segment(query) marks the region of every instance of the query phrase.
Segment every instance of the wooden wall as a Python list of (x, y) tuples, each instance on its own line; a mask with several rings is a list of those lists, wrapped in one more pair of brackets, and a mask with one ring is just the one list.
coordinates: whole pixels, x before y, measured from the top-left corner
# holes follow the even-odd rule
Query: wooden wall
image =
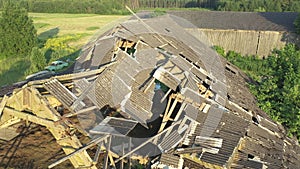
[(187, 31), (191, 33), (197, 37), (204, 37), (198, 35), (201, 30), (206, 36), (208, 40), (214, 45), (221, 46), (227, 51), (232, 50), (240, 53), (244, 55), (257, 55), (261, 57), (267, 56), (271, 53), (274, 48), (281, 48), (288, 42), (299, 44), (299, 40), (297, 39), (297, 35), (291, 33), (271, 31), (256, 31), (248, 30), (250, 31), (244, 30), (227, 30), (205, 29), (200, 29), (196, 30), (192, 29), (187, 29)]

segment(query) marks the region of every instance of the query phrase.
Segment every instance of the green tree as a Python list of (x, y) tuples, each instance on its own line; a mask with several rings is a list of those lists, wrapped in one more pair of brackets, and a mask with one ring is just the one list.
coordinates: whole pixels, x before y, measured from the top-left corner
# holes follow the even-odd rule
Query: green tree
[(37, 45), (37, 34), (35, 29), (33, 23), (32, 19), (28, 17), (28, 13), (25, 9), (20, 7), (17, 2), (8, 0), (4, 4), (3, 12), (2, 13), (2, 17), (0, 17), (0, 55), (3, 57), (20, 57), (29, 56), (32, 48)]
[(29, 69), (28, 70), (27, 74), (29, 74), (37, 72), (43, 70), (46, 65), (47, 65), (45, 55), (44, 57), (44, 52), (40, 51), (42, 50), (37, 47), (34, 47), (31, 52), (30, 59), (31, 64)]
[(300, 34), (300, 13), (294, 22), (294, 24), (296, 29), (296, 33), (299, 34)]
[(220, 10), (233, 11), (252, 11), (265, 12), (265, 11), (269, 12), (273, 12), (292, 11), (299, 12), (300, 10), (300, 4), (299, 0), (220, 0), (218, 4), (216, 9)]
[[(300, 122), (299, 124), (300, 116), (300, 74), (300, 52), (295, 45), (289, 44), (281, 50), (276, 50), (273, 54), (268, 60), (268, 64), (271, 70), (259, 87), (259, 91), (261, 96), (268, 96), (269, 98), (267, 99), (263, 97), (258, 98), (260, 105), (263, 105), (265, 101), (270, 101), (272, 105), (268, 108), (262, 108), (267, 112), (272, 112), (271, 116), (272, 115), (276, 117), (283, 125), (289, 128), (289, 134), (297, 135), (299, 140), (300, 136), (299, 130), (300, 128)], [(273, 90), (267, 90), (268, 86), (267, 85), (271, 83), (275, 84)]]
[(294, 1), (290, 3), (289, 10), (290, 11), (300, 12), (300, 2), (298, 1)]
[(260, 59), (256, 57), (247, 56), (245, 57), (235, 52), (231, 51), (225, 54), (223, 48), (217, 47), (214, 49), (229, 61), (237, 66), (248, 74), (256, 82), (249, 85), (252, 92), (256, 97), (258, 102), (258, 106), (274, 119), (276, 121), (284, 125), (288, 130), (288, 134), (291, 136), (296, 136), (300, 142), (300, 51), (294, 44), (288, 44), (282, 49), (273, 51), (272, 54), (265, 59)]

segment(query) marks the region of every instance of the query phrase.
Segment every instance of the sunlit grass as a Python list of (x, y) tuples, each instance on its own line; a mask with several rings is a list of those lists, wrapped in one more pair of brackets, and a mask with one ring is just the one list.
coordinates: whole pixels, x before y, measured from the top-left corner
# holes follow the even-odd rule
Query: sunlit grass
[(70, 43), (76, 46), (82, 46), (88, 42), (98, 31), (104, 32), (115, 26), (115, 24), (127, 19), (129, 16), (119, 15), (107, 15), (85, 14), (69, 14), (47, 13), (29, 13), (29, 16), (32, 17), (37, 29), (37, 33), (40, 34), (47, 31), (52, 29), (57, 28), (58, 30), (57, 36), (60, 36), (68, 34), (88, 34), (88, 36), (85, 36), (80, 39)]
[[(108, 15), (84, 14), (77, 14), (39, 13), (29, 13), (29, 16), (32, 18), (38, 34), (41, 39), (45, 41), (50, 38), (57, 38), (72, 35), (80, 38), (75, 38), (67, 43), (76, 51), (80, 51), (80, 48), (90, 41), (90, 39), (101, 34), (114, 27), (118, 23), (128, 19), (128, 16)], [(0, 60), (0, 86), (12, 84), (12, 83), (24, 80), (26, 75), (25, 72), (30, 67), (29, 54), (27, 58), (19, 58), (13, 57)], [(75, 52), (76, 56), (71, 54), (72, 58), (76, 57), (80, 53)]]
[(46, 24), (50, 24), (48, 25), (43, 27), (39, 29), (38, 28), (38, 33), (40, 33), (56, 27), (60, 28), (59, 29), (59, 33), (58, 35), (68, 34), (79, 33), (95, 32), (97, 30), (87, 30), (87, 28), (92, 27), (99, 27), (100, 29), (106, 25), (111, 22), (122, 18), (126, 18), (126, 16), (110, 15), (106, 15), (84, 14), (62, 14), (34, 13), (29, 13), (30, 17), (32, 17), (33, 20), (35, 24), (41, 23)]
[(94, 26), (86, 28), (86, 30), (90, 31), (91, 30), (96, 30), (101, 29), (97, 26)]

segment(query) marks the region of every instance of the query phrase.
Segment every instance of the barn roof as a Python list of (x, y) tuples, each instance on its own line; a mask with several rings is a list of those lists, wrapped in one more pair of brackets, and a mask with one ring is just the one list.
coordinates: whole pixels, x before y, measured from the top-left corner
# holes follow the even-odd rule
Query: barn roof
[[(115, 163), (132, 155), (147, 157), (160, 157), (153, 160), (159, 166), (167, 165), (182, 168), (181, 166), (188, 166), (196, 168), (297, 168), (300, 164), (300, 149), (296, 141), (287, 137), (284, 128), (279, 124), (271, 120), (266, 114), (258, 108), (254, 97), (246, 86), (247, 76), (236, 67), (217, 54), (203, 39), (199, 39), (188, 33), (179, 25), (183, 23), (174, 17), (165, 16), (143, 20), (130, 20), (119, 25), (86, 47), (78, 61), (76, 68), (86, 70), (80, 73), (58, 76), (52, 78), (29, 82), (30, 89), (39, 88), (41, 92), (51, 98), (56, 98), (70, 113), (63, 115), (67, 117), (88, 113), (90, 118), (77, 116), (82, 124), (89, 123), (86, 128), (91, 134), (112, 136), (107, 146), (107, 150), (119, 156), (114, 162)], [(29, 104), (24, 98), (23, 103)], [(93, 117), (93, 123), (89, 119)]]
[(196, 26), (196, 27), (208, 29), (223, 29), (246, 30), (269, 31), (275, 31), (294, 32), (295, 30), (293, 23), (298, 15), (298, 13), (294, 12), (246, 12), (212, 11), (168, 11), (168, 13), (188, 20)]
[[(298, 165), (300, 156), (296, 155), (299, 151), (287, 150), (293, 145), (292, 141), (285, 138), (282, 128), (279, 124), (275, 123), (263, 112), (257, 107), (255, 99), (246, 86), (247, 77), (236, 67), (227, 62), (224, 58), (219, 57), (212, 49), (203, 42), (189, 34), (180, 26), (181, 22), (169, 16), (163, 16), (142, 21), (138, 20), (131, 20), (120, 24), (107, 38), (99, 39), (93, 49), (89, 49), (92, 53), (91, 58), (93, 65), (103, 65), (103, 56), (108, 56), (117, 63), (102, 73), (96, 81), (96, 95), (103, 103), (96, 105), (100, 108), (106, 105), (118, 107), (131, 119), (122, 120), (122, 123), (136, 121), (124, 130), (124, 135), (130, 135), (134, 130), (134, 126), (138, 123), (146, 127), (153, 118), (157, 118), (159, 114), (167, 121), (172, 124), (169, 128), (164, 127), (154, 136), (145, 141), (146, 145), (138, 152), (150, 152), (154, 147), (163, 154), (160, 159), (159, 164), (172, 165), (178, 166), (182, 159), (186, 166), (209, 167), (227, 167), (231, 166), (242, 167), (263, 168), (267, 166), (271, 168), (294, 167)], [(95, 133), (102, 133), (121, 130), (118, 125), (109, 125), (100, 123), (97, 127), (93, 129)], [(157, 81), (168, 87), (172, 94), (165, 92), (161, 97), (155, 98)], [(169, 99), (170, 105), (158, 107), (165, 96)], [(114, 47), (106, 47), (108, 40), (115, 43)], [(291, 153), (296, 159), (291, 159), (287, 156), (287, 152)], [(115, 91), (113, 95), (108, 95), (109, 91)], [(260, 27), (268, 28), (267, 24)], [(247, 27), (242, 23), (238, 23), (242, 26)], [(236, 15), (241, 13), (228, 13)], [(283, 29), (276, 26), (272, 28)], [(202, 16), (206, 16), (210, 13), (206, 13)], [(206, 18), (207, 23), (210, 18)], [(170, 122), (170, 118), (175, 122)], [(246, 13), (250, 15), (255, 13)], [(258, 17), (258, 13), (254, 15)]]

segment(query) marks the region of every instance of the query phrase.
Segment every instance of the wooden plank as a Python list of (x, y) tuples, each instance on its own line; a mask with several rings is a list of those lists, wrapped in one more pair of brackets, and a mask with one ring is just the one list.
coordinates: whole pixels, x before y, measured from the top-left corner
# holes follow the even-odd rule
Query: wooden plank
[(160, 101), (161, 103), (165, 100), (172, 90), (173, 89), (169, 89), (162, 99)]
[(155, 81), (155, 78), (152, 78), (152, 79), (147, 86), (143, 92), (146, 93), (150, 88)]
[(2, 140), (9, 141), (18, 136), (20, 133), (16, 132), (16, 128), (8, 127), (6, 128), (4, 128), (0, 129), (0, 139)]
[[(172, 98), (170, 96), (169, 98), (166, 109), (165, 108), (165, 112), (163, 118), (164, 119), (166, 115), (169, 110)], [(160, 128), (158, 132), (159, 133), (163, 130), (164, 126), (161, 126), (164, 124), (161, 124)]]
[(161, 67), (157, 69), (154, 74), (153, 77), (161, 82), (167, 86), (171, 89), (175, 91), (176, 91), (177, 87), (180, 83), (181, 81), (175, 76), (163, 68)]
[(174, 121), (178, 121), (179, 118), (185, 108), (187, 104), (184, 102), (183, 102), (181, 106), (174, 119)]
[(20, 122), (21, 120), (21, 119), (17, 117), (13, 117), (8, 120), (0, 123), (0, 129), (3, 129), (13, 125)]
[(4, 112), (9, 115), (15, 117), (17, 117), (21, 119), (25, 119), (31, 122), (44, 126), (51, 128), (55, 128), (56, 126), (55, 122), (50, 120), (45, 119), (37, 116), (22, 112), (9, 108), (5, 107), (7, 108), (4, 108)]
[(86, 98), (89, 93), (95, 85), (96, 81), (96, 80), (91, 83), (88, 83), (86, 79), (82, 79), (87, 83), (87, 87), (83, 89), (83, 90), (80, 96), (75, 100), (71, 106), (71, 108), (75, 110), (78, 105), (80, 105), (80, 101), (81, 103), (83, 99)]
[[(99, 68), (99, 69), (88, 71), (77, 73), (61, 75), (52, 77), (52, 79), (58, 79), (60, 81), (68, 81), (73, 80), (80, 79), (88, 77), (95, 76), (101, 73), (107, 68), (115, 64), (117, 62), (111, 62), (107, 64)], [(28, 86), (36, 85), (45, 83), (49, 81), (49, 79), (45, 79), (41, 80), (33, 81), (28, 82)]]
[(169, 99), (165, 113), (163, 117), (163, 119), (159, 130), (158, 133), (162, 131), (163, 131), (163, 130), (167, 123), (170, 118), (170, 117), (172, 113), (175, 108), (178, 101), (179, 100), (175, 99), (174, 104), (173, 102), (171, 109), (170, 107), (170, 111), (169, 109), (172, 98), (171, 96)]
[(99, 159), (100, 153), (102, 152), (101, 148), (103, 144), (103, 142), (100, 142), (99, 144), (98, 142), (98, 146), (93, 160), (94, 164), (98, 164), (97, 163)]
[(93, 106), (83, 109), (80, 110), (75, 113), (74, 112), (70, 113), (64, 115), (64, 117), (70, 117), (74, 116), (88, 112), (92, 111), (93, 110), (98, 109), (97, 106)]
[(109, 135), (105, 135), (107, 136), (97, 138), (93, 140), (85, 146), (79, 149), (57, 161), (48, 166), (48, 168), (52, 168), (61, 163), (67, 160), (77, 154), (82, 152), (95, 145), (103, 141), (109, 137)]
[(106, 154), (104, 161), (104, 166), (103, 164), (104, 169), (107, 169), (108, 167), (108, 161), (110, 157), (109, 156), (110, 152), (109, 154), (111, 146), (111, 137), (108, 137), (106, 147), (105, 145), (107, 153)]
[[(81, 144), (76, 135), (71, 136), (62, 134), (69, 130), (69, 128), (64, 125), (61, 125), (62, 122), (56, 122), (30, 114), (22, 112), (9, 108), (5, 107), (4, 112), (8, 115), (17, 117), (21, 119), (25, 119), (31, 122), (44, 126), (46, 126), (55, 138), (56, 139), (58, 144), (62, 146), (62, 148), (66, 154), (68, 154), (73, 153), (75, 149), (79, 146), (81, 146)], [(82, 152), (77, 153), (72, 156), (69, 158), (74, 167), (78, 167), (83, 165), (85, 166), (89, 166), (93, 162), (92, 161), (86, 151), (82, 151)], [(94, 169), (96, 168), (92, 167), (90, 167)]]
[(3, 109), (5, 108), (6, 103), (8, 99), (8, 96), (5, 95), (0, 104), (0, 119), (3, 113)]

